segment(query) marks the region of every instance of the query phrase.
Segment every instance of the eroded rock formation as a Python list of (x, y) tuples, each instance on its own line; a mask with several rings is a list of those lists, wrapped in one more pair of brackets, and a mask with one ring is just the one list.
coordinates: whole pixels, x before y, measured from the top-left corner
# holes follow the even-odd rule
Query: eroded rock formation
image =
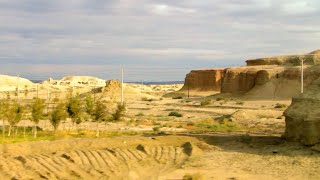
[(290, 99), (299, 94), (300, 90), (301, 68), (301, 63), (304, 59), (304, 84), (306, 88), (307, 86), (320, 76), (320, 73), (318, 65), (320, 65), (320, 49), (304, 55), (295, 55), (281, 56), (266, 58), (252, 59), (246, 61), (247, 65), (242, 67), (238, 67), (222, 69), (194, 70), (187, 74), (183, 88), (177, 92), (171, 95), (185, 95), (188, 90), (196, 92), (198, 96), (200, 92), (213, 93), (217, 92), (226, 93), (233, 95), (240, 95), (247, 98), (260, 99)]
[(286, 124), (285, 137), (289, 140), (295, 141), (299, 141), (306, 145), (312, 145), (320, 143), (320, 78), (319, 78), (313, 82), (304, 93), (292, 99), (292, 103), (285, 112), (284, 114), (286, 118)]
[(224, 73), (224, 69), (209, 69), (207, 70), (194, 70), (192, 71), (188, 74), (187, 75), (185, 79), (185, 83), (181, 90), (181, 91), (185, 91), (189, 89), (191, 91), (220, 91), (221, 89), (221, 84)]
[(248, 66), (265, 65), (294, 65), (292, 66), (300, 65), (302, 59), (305, 60), (305, 64), (311, 65), (315, 65), (320, 64), (320, 50), (319, 50), (303, 55), (296, 55), (278, 56), (274, 57), (262, 58), (247, 60), (246, 62)]
[(100, 79), (95, 77), (87, 76), (68, 76), (64, 77), (60, 80), (54, 80), (51, 78), (41, 83), (44, 84), (61, 85), (81, 86), (104, 86), (105, 84), (105, 80)]

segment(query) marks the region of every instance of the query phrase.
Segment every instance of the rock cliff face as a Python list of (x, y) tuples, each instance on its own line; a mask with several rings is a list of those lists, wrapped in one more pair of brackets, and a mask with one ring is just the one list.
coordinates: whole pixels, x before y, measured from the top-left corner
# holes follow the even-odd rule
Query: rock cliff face
[[(235, 68), (226, 69), (222, 84), (222, 88), (221, 92), (224, 93), (239, 94), (249, 98), (260, 99), (289, 99), (299, 94), (300, 90), (300, 86), (301, 70), (300, 66), (249, 66), (245, 67)], [(304, 86), (306, 87), (320, 76), (319, 66), (305, 66), (304, 71)]]
[(241, 95), (249, 98), (260, 99), (289, 99), (299, 94), (300, 90), (301, 68), (300, 69), (301, 61), (304, 60), (304, 70), (305, 71), (304, 78), (305, 88), (312, 82), (320, 76), (320, 72), (318, 69), (318, 65), (320, 65), (320, 50), (316, 50), (308, 54), (302, 55), (280, 56), (276, 57), (247, 60), (247, 66), (222, 69), (198, 70), (191, 71), (186, 77), (184, 86), (179, 92), (184, 92), (187, 90), (199, 92), (212, 92), (217, 91), (223, 93), (227, 93), (237, 95)]
[(182, 91), (187, 91), (188, 89), (191, 91), (220, 91), (221, 89), (221, 84), (224, 73), (224, 69), (210, 69), (208, 70), (194, 70), (192, 71), (188, 74), (187, 75), (185, 79), (185, 83), (181, 90)]
[(221, 92), (224, 93), (247, 93), (257, 85), (263, 85), (270, 81), (270, 79), (276, 76), (282, 69), (283, 68), (257, 66), (255, 67), (249, 67), (229, 68), (225, 69), (224, 76), (222, 83), (222, 87)]
[(240, 94), (251, 98), (274, 99), (289, 99), (294, 96), (299, 94), (300, 88), (301, 69), (300, 67), (302, 58), (304, 61), (305, 66), (304, 82), (306, 87), (312, 82), (320, 76), (319, 70), (317, 70), (317, 65), (320, 61), (320, 50), (304, 55), (283, 56), (268, 58), (264, 58), (252, 60), (247, 60), (247, 66), (244, 67), (230, 68), (225, 69), (221, 92), (223, 93)]
[(320, 84), (320, 78), (319, 78), (313, 82), (304, 93), (294, 98), (293, 99), (292, 103), (289, 107), (284, 114), (286, 118), (286, 124), (285, 137), (289, 140), (295, 141), (299, 141), (306, 145), (312, 145), (320, 143), (320, 88), (319, 90)]

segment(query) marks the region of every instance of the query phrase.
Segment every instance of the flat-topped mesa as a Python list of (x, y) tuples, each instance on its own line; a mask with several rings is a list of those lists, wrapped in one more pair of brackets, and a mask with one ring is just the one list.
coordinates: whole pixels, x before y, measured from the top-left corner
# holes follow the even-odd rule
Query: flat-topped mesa
[(307, 89), (304, 93), (292, 99), (292, 103), (284, 113), (285, 117), (286, 125), (285, 136), (288, 140), (297, 141), (301, 142), (306, 145), (314, 145), (320, 142), (320, 118), (319, 114), (320, 104), (320, 88), (319, 90), (320, 82), (320, 78), (316, 79)]
[(302, 55), (289, 55), (281, 56), (269, 57), (265, 58), (251, 59), (246, 61), (247, 65), (247, 66), (251, 66), (270, 65), (289, 65), (296, 66), (301, 64), (301, 60), (305, 60), (304, 63), (308, 65), (315, 65), (320, 64), (320, 50), (317, 50), (310, 53)]
[(195, 91), (220, 91), (221, 89), (221, 84), (224, 73), (224, 69), (220, 68), (222, 69), (217, 69), (197, 70), (193, 70), (188, 74), (186, 76), (184, 85), (180, 91), (188, 91), (186, 90)]

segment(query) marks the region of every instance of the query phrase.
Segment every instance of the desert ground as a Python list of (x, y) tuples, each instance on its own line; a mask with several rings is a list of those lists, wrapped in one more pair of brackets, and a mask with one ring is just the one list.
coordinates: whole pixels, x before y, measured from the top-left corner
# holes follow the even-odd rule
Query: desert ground
[[(158, 179), (162, 180), (185, 179), (298, 179), (320, 179), (320, 155), (316, 148), (311, 148), (295, 142), (288, 142), (283, 137), (285, 126), (284, 111), (291, 102), (290, 100), (257, 100), (219, 95), (213, 92), (207, 93), (191, 92), (182, 96), (163, 96), (180, 89), (183, 85), (158, 85), (124, 84), (124, 98), (126, 105), (126, 111), (121, 121), (113, 122), (98, 122), (85, 121), (75, 126), (69, 118), (61, 124), (55, 132), (48, 119), (41, 120), (38, 125), (39, 133), (37, 138), (33, 138), (28, 129), (34, 125), (28, 118), (22, 119), (15, 127), (15, 133), (9, 137), (1, 137), (0, 154), (0, 179)], [(15, 88), (2, 88), (2, 99), (10, 95), (11, 99), (17, 99), (22, 103), (27, 103), (37, 96), (46, 100), (48, 114), (54, 106), (53, 98), (66, 99), (66, 94), (71, 92), (71, 96), (93, 95), (98, 99), (103, 99), (112, 110), (120, 99), (120, 83), (112, 80), (107, 86), (87, 85), (80, 86), (60, 85), (54, 85), (49, 83), (22, 85), (18, 95), (13, 93)]]

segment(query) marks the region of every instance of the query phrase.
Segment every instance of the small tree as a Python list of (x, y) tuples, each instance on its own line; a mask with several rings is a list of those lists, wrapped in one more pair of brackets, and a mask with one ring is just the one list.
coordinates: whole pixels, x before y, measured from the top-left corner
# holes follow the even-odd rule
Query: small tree
[(91, 116), (93, 116), (94, 113), (95, 103), (91, 95), (87, 95), (86, 98), (86, 106), (85, 110), (87, 113), (88, 114)]
[(124, 116), (126, 109), (126, 108), (125, 104), (123, 104), (119, 103), (117, 106), (116, 110), (112, 115), (114, 121), (118, 121), (122, 119), (121, 118)]
[(12, 127), (16, 126), (16, 124), (20, 122), (22, 118), (23, 114), (23, 108), (20, 104), (16, 103), (15, 103), (11, 105), (9, 105), (8, 111), (6, 113), (6, 118), (9, 123), (9, 127), (8, 136), (10, 137), (11, 135)]
[(7, 119), (9, 107), (10, 107), (10, 95), (9, 97), (7, 93), (7, 99), (3, 100), (0, 101), (0, 117), (2, 120), (2, 136), (5, 137), (5, 120)]
[(31, 115), (32, 113), (31, 121), (35, 122), (34, 123), (34, 136), (36, 139), (37, 135), (37, 126), (39, 122), (44, 116), (44, 111), (46, 106), (45, 104), (45, 100), (38, 98), (34, 98), (33, 102), (31, 104)]
[(24, 87), (25, 89), (24, 90), (24, 94), (25, 98), (27, 98), (29, 93), (28, 86), (29, 85), (25, 85)]
[(50, 122), (53, 127), (55, 132), (58, 128), (61, 122), (61, 121), (65, 120), (68, 116), (68, 114), (66, 110), (67, 109), (65, 104), (63, 103), (59, 103), (53, 110), (50, 115)]
[(82, 122), (81, 114), (82, 116), (83, 108), (81, 106), (81, 102), (79, 97), (77, 96), (75, 97), (70, 98), (69, 102), (67, 104), (67, 112), (72, 121), (73, 125), (76, 123), (79, 124)]
[(108, 111), (107, 112), (107, 107), (101, 100), (95, 102), (95, 107), (93, 111), (93, 119), (96, 123), (97, 121), (97, 127), (96, 132), (97, 130), (96, 136), (98, 137), (100, 136), (99, 127), (99, 123), (103, 121), (106, 121), (110, 119)]

